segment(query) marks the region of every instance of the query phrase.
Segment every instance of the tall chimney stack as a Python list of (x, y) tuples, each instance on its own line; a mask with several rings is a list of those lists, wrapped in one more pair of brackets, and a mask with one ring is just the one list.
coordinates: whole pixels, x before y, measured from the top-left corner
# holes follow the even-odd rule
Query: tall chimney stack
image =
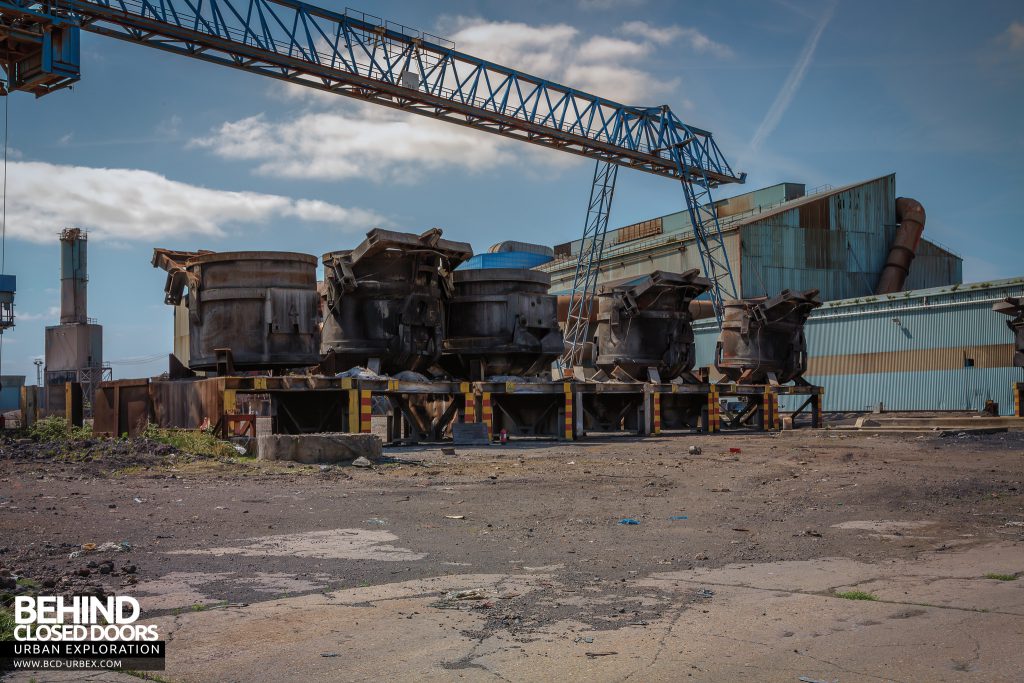
[(87, 265), (87, 234), (77, 228), (70, 228), (62, 231), (60, 238), (61, 248), (61, 324), (87, 323), (87, 284), (88, 280)]

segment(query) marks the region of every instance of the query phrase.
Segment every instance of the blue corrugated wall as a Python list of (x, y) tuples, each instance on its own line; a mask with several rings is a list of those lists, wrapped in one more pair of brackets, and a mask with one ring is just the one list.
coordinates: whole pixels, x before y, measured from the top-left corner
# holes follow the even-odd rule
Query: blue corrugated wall
[[(1010, 352), (993, 354), (992, 347), (1012, 344), (1013, 338), (1005, 323), (1006, 317), (991, 311), (992, 302), (1010, 296), (1024, 296), (1024, 277), (1002, 281), (916, 291), (878, 297), (829, 302), (815, 312), (805, 327), (812, 369), (819, 368), (821, 375), (807, 374), (808, 381), (825, 387), (825, 409), (831, 411), (864, 411), (882, 403), (890, 410), (979, 410), (988, 399), (999, 403), (1001, 415), (1012, 414), (1011, 382), (1024, 382), (1024, 368), (1010, 367)], [(711, 365), (718, 331), (712, 322), (702, 321), (695, 326), (698, 365)], [(940, 349), (952, 360), (947, 368), (909, 371), (899, 367), (901, 352), (919, 359), (924, 355), (938, 356)], [(896, 360), (882, 372), (864, 372), (865, 358), (860, 354), (874, 354), (872, 361)], [(966, 357), (980, 362), (975, 367), (964, 367)], [(793, 409), (793, 400), (785, 399), (783, 409)]]

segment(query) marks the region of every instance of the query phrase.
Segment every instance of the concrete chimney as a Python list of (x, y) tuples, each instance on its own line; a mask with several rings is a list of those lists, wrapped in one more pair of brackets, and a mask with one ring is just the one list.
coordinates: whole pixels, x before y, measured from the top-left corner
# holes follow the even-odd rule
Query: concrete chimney
[(76, 227), (63, 230), (60, 237), (61, 251), (61, 311), (60, 320), (61, 324), (78, 323), (86, 323), (88, 318), (87, 311), (87, 284), (88, 280), (87, 261), (87, 234)]

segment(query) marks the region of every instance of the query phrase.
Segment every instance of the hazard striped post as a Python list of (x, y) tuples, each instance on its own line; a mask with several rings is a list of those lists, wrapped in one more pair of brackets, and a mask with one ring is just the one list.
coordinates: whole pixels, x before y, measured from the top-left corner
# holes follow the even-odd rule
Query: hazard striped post
[(661, 399), (659, 391), (655, 390), (652, 396), (652, 434), (657, 435), (661, 433)]
[(460, 392), (464, 397), (463, 423), (477, 423), (476, 400), (475, 393), (472, 391), (468, 382), (460, 383)]
[(574, 440), (574, 403), (571, 383), (563, 383), (564, 399), (564, 439), (568, 441)]
[(358, 390), (359, 400), (359, 433), (370, 433), (372, 430), (372, 392), (368, 390)]
[(1013, 414), (1017, 417), (1024, 417), (1024, 383), (1017, 383), (1013, 385)]
[(774, 392), (770, 386), (765, 386), (763, 398), (763, 427), (765, 431), (779, 430), (779, 416), (778, 395)]
[(708, 398), (708, 433), (716, 433), (720, 431), (720, 415), (719, 394), (716, 385), (711, 385), (709, 389)]
[(491, 392), (482, 392), (481, 397), (481, 420), (486, 425), (488, 437), (488, 440), (491, 440), (493, 435), (493, 415), (491, 401)]

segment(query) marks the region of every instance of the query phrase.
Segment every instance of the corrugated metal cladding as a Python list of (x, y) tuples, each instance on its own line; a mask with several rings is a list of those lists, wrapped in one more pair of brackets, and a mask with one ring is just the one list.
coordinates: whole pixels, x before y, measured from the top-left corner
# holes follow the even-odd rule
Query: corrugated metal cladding
[[(991, 304), (1008, 296), (1024, 296), (1024, 277), (1006, 280), (938, 288), (826, 303), (811, 315), (806, 330), (810, 355), (808, 381), (825, 387), (825, 409), (831, 411), (864, 411), (882, 403), (888, 410), (980, 410), (987, 399), (999, 402), (1001, 415), (1012, 414), (1011, 383), (1024, 381), (1024, 369), (1012, 367), (1012, 336), (1002, 316), (991, 311)], [(711, 365), (718, 332), (712, 321), (702, 321), (695, 326), (698, 365)], [(784, 409), (794, 409), (793, 396), (783, 402)]]
[[(871, 295), (876, 287), (897, 228), (895, 211), (896, 177), (892, 174), (864, 182), (805, 195), (803, 185), (785, 183), (717, 202), (734, 276), (744, 297), (772, 295), (784, 289), (798, 290), (817, 289), (824, 301)], [(613, 239), (606, 244), (599, 282), (660, 270), (678, 271), (700, 266), (688, 213), (684, 211), (662, 217), (662, 234), (616, 244)], [(923, 238), (906, 287), (918, 289), (962, 282), (962, 259)], [(570, 288), (576, 262), (568, 253), (578, 251), (578, 241), (555, 248), (561, 258), (540, 268), (552, 275), (554, 292)], [(738, 230), (739, 244), (734, 242)]]
[[(608, 256), (602, 261), (599, 283), (647, 274), (657, 270), (680, 273), (689, 270), (702, 268), (700, 257), (693, 240), (675, 242), (669, 247), (662, 246), (643, 251), (630, 251), (617, 255)], [(550, 269), (544, 267), (540, 268), (552, 274), (551, 292), (569, 291), (572, 287), (575, 262), (571, 262), (569, 267)], [(739, 257), (739, 243), (738, 232), (734, 231), (723, 236), (727, 257), (735, 272)]]
[(455, 269), (460, 270), (507, 268), (533, 268), (544, 263), (548, 262), (553, 258), (549, 255), (522, 251), (503, 251), (501, 252), (476, 254)]
[[(723, 219), (727, 217), (737, 217), (766, 209), (803, 196), (805, 191), (805, 185), (797, 183), (782, 183), (713, 202), (719, 217)], [(688, 211), (684, 210), (658, 218), (629, 225), (608, 231), (607, 246), (623, 243), (633, 240), (641, 240), (652, 235), (685, 232), (692, 232), (692, 224)], [(579, 253), (581, 240), (576, 240), (554, 246), (555, 257), (567, 257)]]

